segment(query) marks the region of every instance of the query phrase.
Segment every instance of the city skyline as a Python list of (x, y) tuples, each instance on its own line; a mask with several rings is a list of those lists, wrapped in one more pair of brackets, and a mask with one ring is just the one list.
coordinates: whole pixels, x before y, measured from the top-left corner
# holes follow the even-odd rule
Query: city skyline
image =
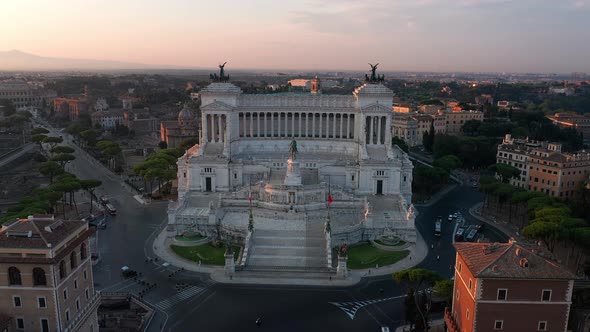
[(110, 1), (88, 1), (71, 3), (28, 0), (1, 4), (5, 17), (0, 22), (0, 29), (9, 32), (0, 43), (0, 51), (15, 49), (47, 57), (95, 59), (192, 68), (209, 67), (222, 60), (231, 62), (233, 68), (250, 69), (362, 70), (366, 61), (381, 61), (381, 70), (503, 72), (555, 72), (590, 71), (590, 65), (585, 60), (590, 54), (590, 46), (579, 42), (589, 38), (590, 24), (585, 19), (590, 9), (590, 2), (579, 0), (554, 1), (550, 0), (455, 0), (451, 1), (429, 0), (396, 0), (348, 1), (318, 0), (275, 2), (263, 0), (248, 2), (218, 1), (214, 3), (195, 3), (179, 0), (164, 3), (153, 1), (127, 1), (121, 4)]

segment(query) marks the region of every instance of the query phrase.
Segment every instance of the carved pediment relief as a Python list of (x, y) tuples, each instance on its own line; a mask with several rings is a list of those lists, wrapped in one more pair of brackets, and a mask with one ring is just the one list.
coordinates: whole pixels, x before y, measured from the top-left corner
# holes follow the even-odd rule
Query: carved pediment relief
[(365, 112), (392, 112), (392, 111), (391, 107), (388, 107), (382, 104), (372, 103), (374, 104), (370, 104), (362, 108), (362, 111)]
[(204, 111), (229, 111), (233, 109), (234, 108), (230, 105), (223, 102), (217, 100), (212, 103), (208, 104), (204, 106), (201, 106), (201, 110)]

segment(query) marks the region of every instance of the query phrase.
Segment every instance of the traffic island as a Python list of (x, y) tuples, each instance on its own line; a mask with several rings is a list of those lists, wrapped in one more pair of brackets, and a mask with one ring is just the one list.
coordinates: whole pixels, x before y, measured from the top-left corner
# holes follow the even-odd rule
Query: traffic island
[[(170, 247), (175, 254), (186, 259), (200, 264), (220, 266), (225, 266), (225, 254), (226, 250), (224, 246), (215, 246), (211, 243), (207, 243), (202, 245), (192, 246), (183, 246), (171, 245)], [(232, 251), (235, 259), (240, 251), (240, 246), (232, 246)]]
[(365, 269), (382, 267), (393, 264), (407, 257), (410, 251), (406, 250), (395, 250), (397, 251), (384, 250), (377, 247), (370, 243), (363, 243), (348, 247), (348, 268), (353, 269)]

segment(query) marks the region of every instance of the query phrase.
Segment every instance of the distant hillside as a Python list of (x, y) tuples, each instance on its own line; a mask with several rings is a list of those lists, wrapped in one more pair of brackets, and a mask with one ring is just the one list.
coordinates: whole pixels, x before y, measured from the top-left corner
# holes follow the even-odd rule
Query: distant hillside
[(182, 67), (166, 65), (152, 65), (106, 60), (82, 59), (74, 59), (45, 57), (27, 53), (17, 50), (0, 51), (0, 70), (4, 70), (11, 71), (15, 70), (22, 71), (56, 71), (79, 70), (85, 71), (100, 70), (114, 70), (137, 69), (180, 69)]

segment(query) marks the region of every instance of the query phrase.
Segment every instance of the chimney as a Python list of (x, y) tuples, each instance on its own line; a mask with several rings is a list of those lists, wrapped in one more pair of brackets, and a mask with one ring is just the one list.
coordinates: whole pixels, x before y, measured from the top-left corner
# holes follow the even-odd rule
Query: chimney
[(521, 248), (517, 248), (515, 252), (516, 256), (520, 256), (521, 252)]
[(528, 268), (529, 267), (529, 263), (527, 259), (525, 258), (521, 258), (523, 259), (520, 259), (519, 263), (520, 267), (524, 268)]

